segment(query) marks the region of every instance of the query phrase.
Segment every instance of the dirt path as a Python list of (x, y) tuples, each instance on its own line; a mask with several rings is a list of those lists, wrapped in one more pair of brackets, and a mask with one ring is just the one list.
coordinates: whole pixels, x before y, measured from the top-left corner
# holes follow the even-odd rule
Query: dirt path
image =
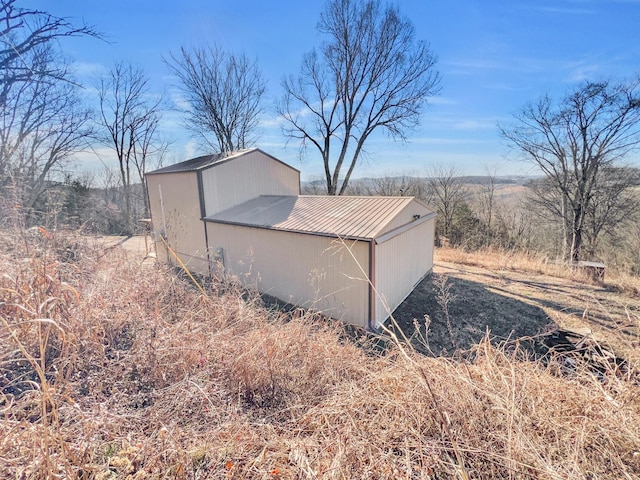
[(145, 237), (145, 236), (140, 235), (128, 237), (126, 236), (107, 236), (95, 237), (95, 241), (100, 243), (107, 247), (121, 246), (125, 250), (138, 253), (144, 256), (154, 251), (154, 246), (153, 241), (150, 236)]
[[(394, 317), (405, 332), (415, 332), (413, 342), (422, 351), (430, 349), (434, 354), (449, 353), (457, 348), (465, 349), (482, 338), (487, 329), (497, 342), (533, 336), (559, 328), (572, 331), (610, 345), (618, 352), (637, 356), (637, 348), (640, 338), (640, 300), (627, 297), (604, 286), (591, 285), (554, 277), (509, 271), (493, 271), (485, 268), (436, 261), (434, 276), (427, 277), (394, 312)], [(447, 278), (446, 285), (451, 297), (448, 303), (449, 323), (442, 306), (443, 290), (437, 278)], [(416, 324), (424, 338), (425, 323), (429, 323), (428, 346), (415, 329)]]
[(126, 251), (131, 253), (135, 258), (139, 258), (143, 265), (154, 265), (156, 260), (155, 248), (153, 240), (150, 236), (137, 235), (132, 237), (122, 236), (105, 236), (95, 237), (91, 240), (101, 245), (106, 249), (117, 248), (121, 248)]

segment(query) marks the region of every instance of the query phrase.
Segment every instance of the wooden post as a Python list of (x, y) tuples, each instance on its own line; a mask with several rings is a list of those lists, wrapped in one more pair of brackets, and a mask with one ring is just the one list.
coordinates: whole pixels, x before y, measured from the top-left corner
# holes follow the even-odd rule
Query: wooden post
[(139, 219), (138, 222), (142, 227), (145, 245), (145, 256), (149, 254), (149, 250), (148, 241), (147, 237), (150, 232), (151, 228), (151, 219), (146, 218), (144, 219)]

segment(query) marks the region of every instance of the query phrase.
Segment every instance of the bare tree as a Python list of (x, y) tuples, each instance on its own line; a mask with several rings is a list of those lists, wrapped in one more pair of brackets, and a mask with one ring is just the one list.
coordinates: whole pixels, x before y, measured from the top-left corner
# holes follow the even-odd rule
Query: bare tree
[(189, 105), (186, 111), (186, 125), (206, 145), (222, 153), (246, 148), (254, 144), (260, 116), (262, 112), (261, 102), (265, 89), (265, 83), (256, 62), (250, 62), (244, 54), (238, 55), (228, 54), (214, 46), (195, 48), (191, 51), (182, 47), (178, 55), (171, 54), (166, 63), (180, 81), (179, 87)]
[(37, 199), (52, 183), (55, 174), (61, 174), (68, 159), (75, 153), (83, 149), (87, 138), (93, 132), (90, 123), (90, 112), (79, 104), (74, 86), (68, 84), (54, 85), (46, 83), (34, 82), (26, 95), (31, 96), (29, 104), (20, 119), (19, 125), (6, 125), (10, 131), (12, 127), (17, 127), (19, 131), (16, 136), (8, 138), (12, 152), (9, 176), (20, 188), (22, 195), (22, 205), (29, 214)]
[(135, 168), (139, 175), (139, 180), (144, 183), (144, 170), (148, 156), (158, 143), (157, 130), (161, 106), (161, 97), (150, 94), (148, 78), (142, 70), (131, 65), (119, 63), (104, 78), (100, 79), (98, 87), (100, 110), (100, 124), (106, 131), (105, 141), (113, 147), (118, 161), (120, 177), (125, 199), (125, 232), (131, 234), (134, 230), (132, 192), (132, 182), (131, 171)]
[(58, 53), (51, 44), (43, 44), (25, 53), (19, 61), (28, 63), (41, 72), (55, 69), (67, 81), (53, 81), (46, 75), (33, 74), (28, 81), (15, 81), (4, 85), (4, 107), (0, 111), (0, 186), (12, 185), (28, 222), (33, 213), (33, 208), (37, 200), (47, 188), (53, 185), (55, 179), (62, 180), (62, 170), (67, 160), (75, 153), (81, 150), (92, 131), (90, 124), (90, 111), (79, 102), (78, 87), (71, 82), (66, 66), (60, 61)]
[(17, 0), (0, 0), (0, 179), (1, 195), (11, 188), (14, 201), (20, 204), (29, 218), (32, 214), (36, 201), (55, 180), (62, 180), (61, 170), (65, 161), (81, 148), (85, 136), (91, 132), (89, 125), (89, 111), (81, 106), (76, 85), (61, 54), (58, 40), (64, 37), (83, 35), (99, 36), (94, 29), (85, 25), (76, 26), (66, 19), (53, 16), (43, 11), (16, 7)]
[(329, 38), (318, 51), (313, 50), (304, 57), (300, 73), (297, 77), (288, 77), (283, 82), (285, 94), (277, 109), (285, 121), (283, 133), (291, 139), (299, 140), (303, 151), (309, 144), (318, 150), (323, 162), (328, 195), (343, 194), (367, 140), (375, 130), (383, 130), (396, 139), (405, 140), (407, 132), (417, 126), (427, 99), (438, 91), (440, 78), (434, 67), (436, 61), (427, 44), (416, 40), (413, 24), (393, 6), (382, 7), (379, 0), (330, 0), (319, 21), (318, 30)]
[(446, 237), (450, 234), (454, 221), (454, 216), (464, 205), (468, 195), (468, 188), (466, 183), (457, 170), (453, 167), (436, 166), (432, 168), (427, 179), (428, 201), (436, 210), (438, 214), (438, 222), (442, 228), (441, 234)]
[(601, 170), (594, 190), (585, 221), (585, 243), (587, 252), (592, 258), (598, 255), (600, 239), (603, 233), (615, 237), (615, 230), (629, 220), (631, 213), (637, 211), (640, 204), (640, 195), (637, 191), (637, 187), (640, 186), (640, 170), (631, 168), (613, 168), (609, 167)]
[[(539, 223), (532, 212), (531, 208), (528, 208), (527, 202), (518, 202), (513, 200), (496, 203), (495, 208), (494, 222), (496, 235), (493, 242), (499, 242), (498, 245), (511, 248), (516, 247), (526, 249), (531, 248), (539, 239), (541, 231)], [(536, 246), (541, 247), (538, 243)]]
[(388, 176), (376, 178), (372, 180), (372, 188), (369, 189), (369, 194), (373, 195), (390, 196), (413, 196), (419, 199), (424, 200), (427, 196), (424, 179), (405, 175), (399, 176)]
[(324, 189), (324, 179), (321, 177), (314, 177), (302, 183), (301, 188), (303, 194), (308, 195), (322, 195), (327, 193)]
[(146, 128), (141, 129), (140, 135), (136, 144), (134, 144), (133, 150), (132, 161), (138, 174), (138, 179), (141, 183), (142, 199), (144, 207), (144, 217), (148, 217), (150, 213), (147, 186), (145, 179), (145, 174), (150, 166), (157, 168), (161, 166), (171, 143), (168, 139), (160, 137), (159, 130), (160, 116), (156, 113), (149, 118)]
[(491, 244), (495, 201), (496, 179), (496, 170), (487, 166), (485, 167), (486, 175), (486, 180), (482, 183), (479, 198), (479, 211), (481, 220), (485, 223), (485, 240), (487, 244)]
[(29, 82), (35, 77), (42, 79), (69, 81), (66, 69), (54, 63), (39, 63), (35, 64), (29, 61), (35, 57), (31, 53), (44, 47), (51, 47), (52, 43), (60, 38), (83, 35), (100, 37), (94, 28), (83, 24), (76, 26), (67, 19), (53, 16), (43, 11), (16, 7), (17, 0), (0, 0), (0, 72), (0, 107), (5, 107), (7, 100), (8, 89), (14, 84), (20, 82)]
[(548, 180), (548, 186), (555, 192), (557, 201), (555, 206), (548, 201), (552, 192), (547, 192), (541, 201), (560, 219), (563, 231), (563, 251), (566, 259), (576, 261), (581, 258), (587, 219), (598, 193), (603, 170), (617, 166), (628, 153), (640, 144), (640, 99), (638, 91), (640, 80), (628, 83), (615, 84), (608, 82), (587, 82), (570, 92), (556, 105), (549, 96), (545, 96), (536, 102), (525, 107), (515, 117), (515, 125), (501, 128), (501, 133), (524, 157), (542, 170)]

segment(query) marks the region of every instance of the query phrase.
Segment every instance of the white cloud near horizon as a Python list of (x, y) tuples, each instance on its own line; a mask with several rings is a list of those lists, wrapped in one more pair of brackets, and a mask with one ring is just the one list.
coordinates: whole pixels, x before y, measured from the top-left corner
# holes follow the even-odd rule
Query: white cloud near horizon
[(100, 63), (82, 62), (75, 61), (77, 62), (72, 62), (72, 69), (73, 73), (79, 77), (88, 77), (93, 78), (104, 74), (109, 70), (106, 66)]

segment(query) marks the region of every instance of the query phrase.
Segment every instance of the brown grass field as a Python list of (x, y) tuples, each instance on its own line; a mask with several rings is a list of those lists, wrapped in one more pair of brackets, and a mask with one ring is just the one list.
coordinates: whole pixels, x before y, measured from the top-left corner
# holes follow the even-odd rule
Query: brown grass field
[[(341, 326), (300, 312), (286, 314), (264, 308), (261, 298), (224, 283), (208, 284), (204, 294), (173, 271), (124, 248), (106, 248), (103, 242), (39, 232), (2, 232), (0, 246), (0, 478), (159, 479), (249, 478), (254, 479), (627, 479), (640, 478), (640, 388), (637, 365), (640, 316), (632, 279), (612, 279), (606, 286), (595, 286), (524, 257), (472, 256), (454, 251), (439, 251), (436, 272), (448, 278), (432, 295), (435, 306), (429, 307), (430, 329), (447, 329), (438, 346), (449, 353), (457, 347), (465, 352), (447, 356), (424, 356), (412, 344), (397, 340), (382, 354), (364, 340), (352, 341)], [(530, 360), (515, 342), (491, 342), (479, 327), (504, 325), (507, 341), (533, 334), (550, 323), (583, 331), (627, 359), (624, 368), (613, 367), (597, 375), (576, 356), (568, 369), (566, 359)], [(540, 315), (528, 323), (519, 327), (516, 319), (533, 312)], [(510, 308), (521, 311), (494, 320), (495, 313)]]

